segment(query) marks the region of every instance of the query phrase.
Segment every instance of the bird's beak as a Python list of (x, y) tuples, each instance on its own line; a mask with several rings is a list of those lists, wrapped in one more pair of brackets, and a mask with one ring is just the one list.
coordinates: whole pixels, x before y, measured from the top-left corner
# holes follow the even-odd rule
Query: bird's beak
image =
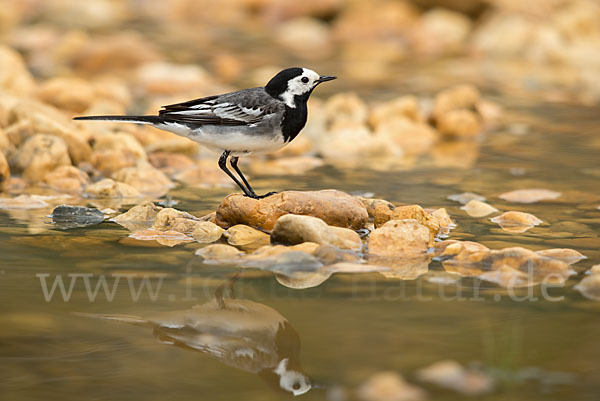
[(335, 76), (320, 76), (318, 80), (317, 81), (318, 84), (329, 81), (337, 79), (337, 77)]

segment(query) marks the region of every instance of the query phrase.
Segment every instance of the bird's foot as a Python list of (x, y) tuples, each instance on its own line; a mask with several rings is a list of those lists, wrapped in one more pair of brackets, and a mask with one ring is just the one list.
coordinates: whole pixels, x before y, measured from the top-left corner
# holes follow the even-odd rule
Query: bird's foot
[(262, 199), (268, 197), (272, 195), (277, 194), (277, 192), (270, 192), (263, 195), (258, 195), (254, 193), (250, 194), (249, 194), (244, 195), (253, 199)]
[(270, 196), (273, 195), (277, 194), (277, 192), (269, 192), (263, 195), (257, 195), (257, 199), (262, 199)]

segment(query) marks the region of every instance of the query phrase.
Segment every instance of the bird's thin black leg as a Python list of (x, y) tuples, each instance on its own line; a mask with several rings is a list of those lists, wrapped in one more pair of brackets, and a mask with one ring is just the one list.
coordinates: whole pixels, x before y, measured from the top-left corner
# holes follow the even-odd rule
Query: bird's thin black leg
[(230, 153), (229, 151), (224, 151), (220, 157), (218, 163), (219, 167), (233, 180), (244, 193), (247, 197), (256, 198), (256, 194), (252, 191), (250, 191), (245, 187), (242, 184), (231, 172), (227, 167), (227, 159)]
[(275, 192), (270, 192), (266, 194), (262, 195), (256, 195), (255, 191), (253, 189), (250, 185), (245, 177), (239, 168), (237, 164), (239, 159), (239, 157), (235, 156), (230, 159), (231, 166), (233, 167), (233, 168), (238, 174), (247, 187), (249, 191), (253, 194), (255, 198), (259, 199), (267, 197), (271, 195), (275, 194)]
[(239, 158), (238, 156), (231, 157), (230, 162), (230, 163), (233, 168), (237, 173), (249, 191), (251, 193), (255, 196), (257, 195), (241, 171), (238, 166), (238, 162)]

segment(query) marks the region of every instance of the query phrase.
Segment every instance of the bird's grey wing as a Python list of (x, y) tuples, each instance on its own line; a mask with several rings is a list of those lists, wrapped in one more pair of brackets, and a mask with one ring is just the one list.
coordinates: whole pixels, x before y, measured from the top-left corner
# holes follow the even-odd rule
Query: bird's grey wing
[(227, 125), (231, 126), (242, 125), (250, 125), (259, 122), (266, 116), (278, 112), (281, 107), (278, 102), (267, 94), (263, 88), (253, 88), (223, 95), (213, 96), (194, 100), (187, 102), (164, 106), (159, 115), (167, 121), (171, 122), (198, 125)]

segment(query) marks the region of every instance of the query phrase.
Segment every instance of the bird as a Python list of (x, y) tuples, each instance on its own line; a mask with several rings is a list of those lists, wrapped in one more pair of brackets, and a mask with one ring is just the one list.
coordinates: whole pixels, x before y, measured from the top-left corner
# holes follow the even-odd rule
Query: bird
[[(271, 192), (258, 196), (238, 166), (239, 156), (268, 153), (280, 149), (292, 141), (305, 126), (308, 115), (307, 101), (315, 88), (320, 84), (338, 78), (334, 76), (322, 76), (307, 68), (293, 67), (280, 71), (263, 87), (250, 88), (223, 94), (210, 96), (179, 103), (163, 106), (157, 115), (135, 116), (119, 115), (85, 116), (74, 117), (74, 120), (90, 120), (145, 124), (191, 139), (210, 149), (221, 153), (218, 163), (219, 167), (234, 181), (247, 197), (259, 199), (275, 194)], [(227, 167), (229, 157), (231, 166), (239, 176), (239, 180)]]
[(301, 395), (309, 391), (314, 387), (310, 379), (302, 370), (299, 359), (300, 351), (300, 338), (297, 332), (285, 317), (269, 306), (245, 299), (236, 299), (233, 293), (232, 280), (227, 289), (224, 284), (216, 289), (214, 298), (205, 303), (186, 310), (158, 312), (147, 317), (127, 315), (74, 313), (79, 316), (116, 321), (151, 328), (155, 337), (162, 343), (206, 354), (226, 365), (255, 374), (273, 388), (295, 396)]

